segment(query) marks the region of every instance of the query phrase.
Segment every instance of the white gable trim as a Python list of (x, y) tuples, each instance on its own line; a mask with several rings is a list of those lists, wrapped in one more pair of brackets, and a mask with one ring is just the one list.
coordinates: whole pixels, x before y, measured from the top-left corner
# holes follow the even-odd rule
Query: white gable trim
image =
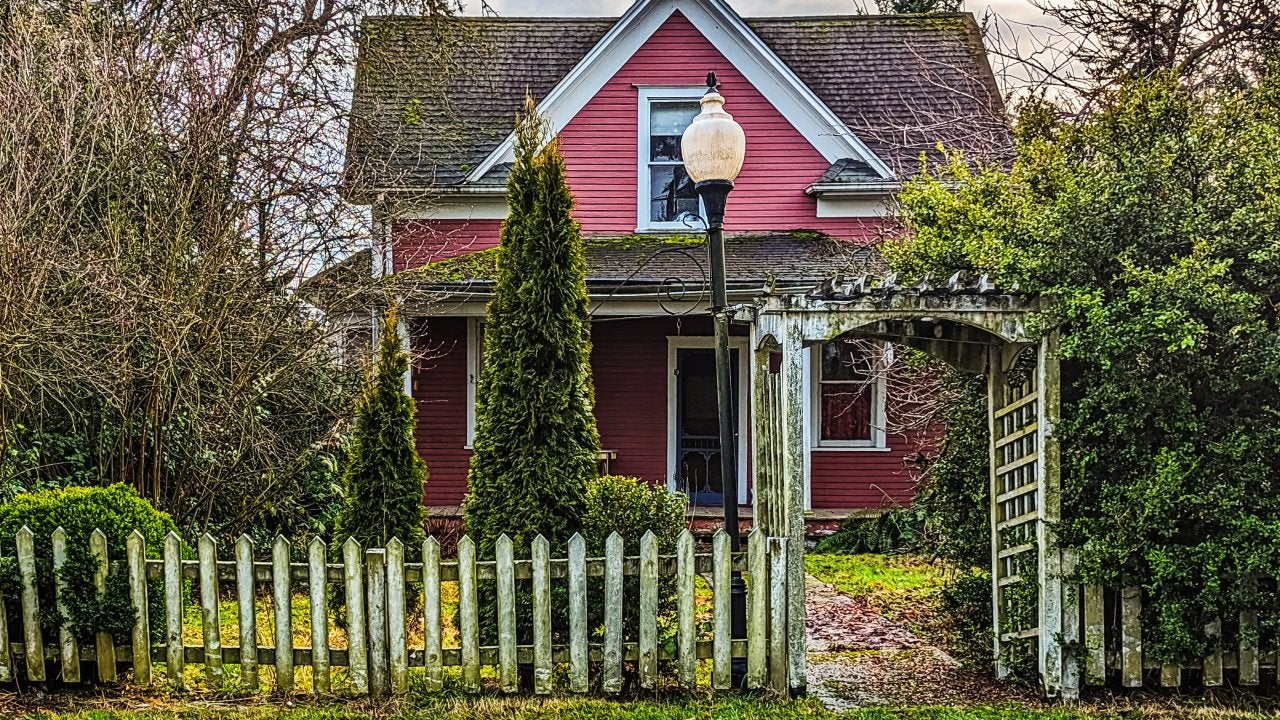
[[(887, 179), (894, 177), (889, 168), (867, 148), (811, 89), (804, 84), (723, 0), (638, 0), (601, 40), (551, 91), (538, 106), (539, 112), (549, 118), (552, 131), (558, 134), (672, 15), (678, 10), (706, 37), (723, 39), (716, 47), (726, 58), (813, 146), (831, 164), (843, 158), (861, 159)], [(468, 175), (465, 182), (473, 182), (488, 173), (496, 164), (513, 161), (515, 139), (513, 133)]]

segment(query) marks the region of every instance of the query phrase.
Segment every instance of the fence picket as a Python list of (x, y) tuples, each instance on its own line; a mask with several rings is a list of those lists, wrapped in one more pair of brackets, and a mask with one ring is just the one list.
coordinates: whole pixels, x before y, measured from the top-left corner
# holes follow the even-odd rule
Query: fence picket
[(768, 632), (770, 649), (769, 670), (769, 687), (776, 693), (784, 693), (788, 691), (788, 670), (787, 595), (786, 590), (787, 568), (787, 538), (770, 538), (769, 543), (770, 576), (769, 583), (770, 615)]
[(459, 541), (457, 546), (459, 586), (459, 626), (464, 689), (470, 692), (478, 692), (480, 688), (480, 665), (477, 591), (476, 582), (476, 562), (474, 541), (465, 534)]
[(219, 683), (223, 675), (220, 636), (220, 625), (217, 571), (216, 542), (212, 535), (207, 533), (200, 539), (198, 548), (200, 589), (202, 616), (202, 632), (205, 656), (204, 660), (206, 676), (213, 683)]
[(40, 614), (36, 580), (34, 542), (33, 532), (25, 525), (16, 533), (15, 541), (22, 588), (21, 595), (21, 607), (28, 680), (42, 682), (46, 680), (44, 646), (39, 621)]
[(408, 664), (406, 630), (406, 590), (404, 560), (404, 544), (397, 538), (393, 537), (386, 544), (387, 576), (387, 586), (388, 660), (390, 668), (391, 689), (394, 694), (407, 690), (408, 680)]
[(259, 685), (256, 609), (255, 605), (256, 587), (253, 564), (253, 543), (247, 534), (243, 534), (235, 541), (234, 548), (236, 568), (237, 606), (240, 654), (241, 686), (245, 690), (257, 692)]
[(13, 678), (13, 668), (8, 627), (7, 611), (5, 609), (5, 599), (2, 592), (0, 592), (0, 682), (11, 682)]
[(369, 659), (369, 678), (370, 694), (375, 697), (382, 697), (388, 694), (390, 688), (387, 645), (386, 586), (386, 550), (381, 548), (370, 548), (365, 551), (367, 602)]
[[(1240, 639), (1238, 649), (1238, 677), (1241, 685), (1257, 685), (1259, 681), (1258, 636), (1258, 613), (1257, 608), (1250, 608), (1239, 612)], [(1251, 604), (1256, 601), (1257, 577), (1251, 577), (1247, 579), (1245, 590)]]
[(313, 689), (316, 694), (326, 694), (330, 692), (331, 686), (328, 615), (327, 574), (327, 563), (328, 549), (326, 544), (321, 538), (315, 537), (308, 546), (308, 571), (311, 629), (312, 667), (312, 679)]
[(1141, 587), (1131, 586), (1124, 589), (1121, 594), (1121, 622), (1122, 628), (1121, 661), (1122, 684), (1126, 687), (1142, 687), (1143, 657), (1141, 620), (1142, 603)]
[(171, 684), (180, 689), (184, 684), (184, 656), (182, 634), (182, 612), (183, 582), (181, 572), (181, 540), (175, 532), (171, 531), (166, 535), (164, 551), (164, 572), (166, 619), (166, 673)]
[(422, 550), (424, 597), (424, 660), (427, 691), (440, 691), (443, 686), (440, 602), (440, 551), (439, 542), (433, 537), (428, 537), (424, 542)]
[(551, 602), (550, 581), (550, 549), (547, 539), (540, 534), (532, 541), (533, 628), (534, 658), (534, 690), (536, 694), (549, 694), (552, 690)]
[(282, 535), (277, 535), (272, 548), (272, 566), (273, 608), (276, 687), (280, 692), (289, 693), (293, 691), (294, 684), (293, 644), (292, 639), (292, 606), (290, 568), (290, 550), (288, 542)]
[(748, 630), (747, 687), (752, 690), (763, 687), (766, 682), (768, 586), (767, 553), (767, 536), (758, 528), (754, 528), (748, 537), (748, 572), (750, 579), (747, 598), (748, 606), (747, 626)]
[[(100, 598), (106, 593), (106, 583), (110, 567), (109, 563), (106, 536), (100, 529), (95, 529), (91, 534), (89, 540), (90, 552), (95, 562), (94, 579), (95, 590)], [(115, 682), (117, 678), (117, 669), (115, 645), (113, 636), (106, 632), (96, 632), (95, 641), (97, 658), (96, 663), (99, 680), (103, 682)]]
[[(69, 611), (66, 604), (66, 583), (62, 576), (67, 557), (65, 529), (60, 526), (52, 533), (53, 565), (57, 581), (55, 585), (55, 600), (58, 612), (62, 617), (67, 617)], [(59, 630), (60, 652), (63, 681), (70, 683), (80, 683), (80, 659), (77, 640), (66, 623), (62, 623)]]
[(621, 691), (622, 631), (623, 573), (623, 542), (621, 536), (614, 532), (606, 539), (605, 552), (605, 629), (604, 635), (602, 690), (607, 693), (617, 693)]
[(354, 537), (350, 537), (343, 543), (344, 584), (347, 613), (348, 654), (349, 660), (348, 672), (352, 688), (356, 693), (363, 694), (368, 693), (368, 654), (366, 641), (363, 552), (361, 545)]
[(722, 528), (713, 535), (714, 623), (712, 684), (716, 690), (730, 689), (732, 685), (731, 654), (731, 560), (729, 535)]
[(131, 645), (134, 682), (146, 686), (151, 682), (151, 643), (150, 638), (148, 593), (146, 573), (146, 554), (145, 537), (135, 528), (128, 537), (126, 542), (128, 579), (132, 604), (136, 614), (136, 618), (131, 637)]
[(657, 611), (658, 589), (658, 545), (656, 536), (650, 531), (646, 531), (640, 542), (639, 657), (638, 669), (640, 686), (645, 689), (653, 689), (657, 675)]
[(1221, 686), (1223, 682), (1223, 659), (1220, 641), (1221, 637), (1221, 622), (1219, 618), (1205, 624), (1204, 630), (1212, 648), (1209, 654), (1203, 660), (1203, 681), (1206, 686)]
[(590, 679), (588, 673), (586, 552), (585, 539), (578, 533), (574, 533), (568, 544), (569, 606), (569, 646), (570, 662), (569, 679), (570, 691), (576, 693), (586, 693)]
[(677, 605), (678, 629), (677, 634), (678, 676), (680, 685), (688, 690), (696, 686), (696, 667), (695, 602), (694, 588), (695, 568), (695, 543), (692, 533), (686, 528), (679, 536), (677, 542)]
[(1161, 666), (1161, 685), (1165, 687), (1178, 687), (1181, 683), (1181, 668), (1178, 664), (1165, 662)]
[(499, 664), (500, 689), (507, 694), (519, 691), (516, 658), (516, 630), (513, 543), (506, 534), (500, 534), (495, 543)]
[(1084, 589), (1084, 638), (1086, 683), (1090, 685), (1101, 685), (1106, 683), (1106, 656), (1104, 587), (1097, 585), (1086, 585)]

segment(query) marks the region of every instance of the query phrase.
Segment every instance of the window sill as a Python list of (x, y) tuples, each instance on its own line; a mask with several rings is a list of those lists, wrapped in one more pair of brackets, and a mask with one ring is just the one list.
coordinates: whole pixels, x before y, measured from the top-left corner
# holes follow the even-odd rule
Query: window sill
[(814, 452), (888, 452), (892, 448), (885, 446), (829, 446), (824, 445), (820, 446), (811, 446), (810, 450)]

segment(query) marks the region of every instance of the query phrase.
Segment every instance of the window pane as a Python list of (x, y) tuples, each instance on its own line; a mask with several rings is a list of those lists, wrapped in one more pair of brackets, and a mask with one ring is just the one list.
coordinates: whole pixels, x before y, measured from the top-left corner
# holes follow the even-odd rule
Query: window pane
[(699, 210), (697, 197), (693, 183), (685, 172), (683, 166), (658, 166), (650, 168), (650, 222), (674, 222), (682, 212), (697, 214)]
[(821, 379), (825, 381), (868, 381), (872, 376), (873, 360), (868, 348), (863, 344), (837, 341), (822, 344), (822, 372)]
[(866, 383), (827, 383), (821, 385), (821, 440), (852, 441), (872, 439), (871, 416), (871, 385)]
[(698, 102), (660, 103), (650, 104), (650, 161), (677, 161), (681, 159), (680, 150), (680, 140), (683, 133), (700, 109)]

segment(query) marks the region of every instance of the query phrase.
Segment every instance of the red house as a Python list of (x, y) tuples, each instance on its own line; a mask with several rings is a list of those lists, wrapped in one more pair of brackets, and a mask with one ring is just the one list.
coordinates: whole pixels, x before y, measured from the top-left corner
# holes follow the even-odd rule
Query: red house
[[(889, 216), (894, 192), (939, 143), (981, 153), (1006, 152), (1009, 144), (1000, 98), (972, 15), (741, 18), (722, 0), (640, 0), (620, 19), (376, 17), (364, 21), (347, 157), (348, 200), (372, 206), (376, 229), (373, 251), (348, 262), (370, 262), (375, 276), (397, 275), (417, 360), (408, 386), (418, 406), (418, 446), (430, 469), (426, 504), (455, 507), (464, 500), (486, 303), (492, 288), (493, 253), (506, 211), (505, 180), (512, 156), (514, 117), (527, 91), (558, 132), (587, 245), (593, 318), (592, 363), (604, 468), (687, 492), (694, 507), (720, 505), (718, 425), (699, 202), (680, 164), (679, 137), (697, 110), (707, 72), (717, 72), (727, 109), (746, 130), (748, 155), (725, 215), (730, 303), (745, 302), (764, 292), (804, 292), (826, 278), (861, 274), (878, 263), (871, 244), (894, 227)], [(809, 507), (828, 517), (910, 501), (915, 480), (912, 460), (927, 439), (923, 431), (897, 429), (892, 384), (877, 370), (890, 350), (834, 341), (812, 349), (807, 465)], [(750, 378), (738, 359), (739, 504), (751, 500)], [(444, 58), (451, 70), (442, 74), (423, 57)], [(747, 356), (745, 327), (735, 353)]]

